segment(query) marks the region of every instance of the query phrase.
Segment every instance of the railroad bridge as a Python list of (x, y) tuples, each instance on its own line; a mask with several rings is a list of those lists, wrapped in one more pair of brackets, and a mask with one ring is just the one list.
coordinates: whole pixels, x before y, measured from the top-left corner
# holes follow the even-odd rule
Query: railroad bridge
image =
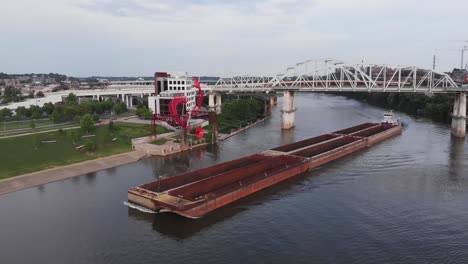
[[(347, 64), (334, 60), (329, 59), (317, 61), (309, 60), (295, 65), (274, 76), (238, 76), (221, 78), (213, 85), (208, 85), (202, 88), (212, 96), (222, 93), (257, 92), (267, 93), (272, 92), (284, 92), (282, 115), (282, 129), (289, 129), (294, 127), (296, 110), (294, 102), (295, 93), (300, 92), (399, 92), (432, 94), (443, 93), (457, 93), (454, 103), (452, 118), (452, 134), (457, 137), (465, 137), (466, 131), (466, 94), (468, 87), (457, 84), (447, 73), (410, 66), (398, 66), (367, 64)], [(218, 107), (214, 100), (210, 100), (210, 106)]]

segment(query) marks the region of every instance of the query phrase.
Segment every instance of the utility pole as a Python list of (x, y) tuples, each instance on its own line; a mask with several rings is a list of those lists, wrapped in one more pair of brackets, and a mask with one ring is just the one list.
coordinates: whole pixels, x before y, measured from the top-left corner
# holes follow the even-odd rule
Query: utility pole
[(436, 56), (434, 53), (433, 57), (433, 61), (432, 70), (435, 70), (436, 64)]
[[(464, 53), (466, 49), (467, 51), (468, 46), (466, 45), (465, 44), (461, 50), (461, 59), (460, 70), (463, 70), (464, 68)], [(464, 41), (467, 42), (468, 42), (468, 41)]]

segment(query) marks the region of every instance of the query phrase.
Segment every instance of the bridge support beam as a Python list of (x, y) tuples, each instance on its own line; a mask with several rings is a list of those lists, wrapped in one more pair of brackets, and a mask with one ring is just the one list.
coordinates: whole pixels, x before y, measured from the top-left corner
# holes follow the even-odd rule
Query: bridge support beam
[(466, 134), (466, 94), (464, 93), (458, 93), (455, 98), (452, 116), (451, 132), (453, 136), (460, 138), (464, 138)]
[(221, 95), (220, 93), (210, 93), (209, 95), (208, 93), (209, 99), (208, 106), (210, 111), (216, 112), (218, 114), (222, 113), (221, 112), (221, 106), (222, 102)]
[(209, 111), (215, 111), (215, 94), (211, 93), (209, 95), (208, 93), (209, 101), (208, 103)]
[(217, 93), (215, 94), (216, 96), (216, 113), (219, 114), (221, 113), (222, 107), (221, 108), (222, 104), (222, 100), (221, 93)]
[(285, 90), (283, 99), (282, 120), (282, 129), (290, 129), (294, 127), (295, 125), (295, 113), (296, 109), (294, 103), (294, 92), (292, 91), (286, 91)]
[(277, 105), (277, 96), (272, 97), (268, 98), (270, 99), (270, 106), (274, 106)]

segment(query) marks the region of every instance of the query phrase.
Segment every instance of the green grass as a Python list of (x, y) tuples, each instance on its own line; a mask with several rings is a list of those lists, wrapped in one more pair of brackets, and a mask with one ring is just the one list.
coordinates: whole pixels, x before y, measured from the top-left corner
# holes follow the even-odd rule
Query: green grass
[[(0, 123), (0, 131), (12, 130), (19, 129), (30, 129), (30, 124), (31, 120), (28, 120), (24, 121), (18, 121), (4, 122)], [(39, 119), (37, 120), (33, 120), (37, 128), (42, 127), (40, 126), (52, 125), (54, 124), (51, 120), (47, 119)]]
[(163, 138), (164, 139), (157, 139), (151, 142), (151, 144), (158, 145), (164, 145), (167, 141), (168, 143), (168, 140)]
[[(131, 151), (131, 138), (141, 137), (151, 134), (151, 126), (147, 125), (123, 123), (117, 123), (115, 131), (110, 131), (107, 126), (96, 127), (94, 131), (90, 133), (97, 136), (89, 138), (80, 138), (80, 129), (66, 130), (61, 133), (57, 132), (44, 133), (4, 139), (0, 139), (0, 179), (6, 178), (22, 174), (41, 170), (57, 166), (65, 165), (80, 162), (97, 158)], [(88, 140), (93, 140), (96, 144), (96, 150), (92, 153), (88, 153), (84, 150), (78, 150), (74, 148), (83, 144)], [(44, 144), (40, 143), (47, 140), (56, 140), (58, 143)], [(162, 133), (167, 132), (166, 128), (158, 127), (158, 133)], [(118, 138), (118, 140), (112, 142), (112, 138)]]

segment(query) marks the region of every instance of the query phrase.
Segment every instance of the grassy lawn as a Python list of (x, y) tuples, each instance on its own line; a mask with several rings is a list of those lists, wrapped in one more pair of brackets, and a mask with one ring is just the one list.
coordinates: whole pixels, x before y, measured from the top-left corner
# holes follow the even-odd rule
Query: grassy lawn
[[(96, 137), (82, 138), (81, 135), (86, 135), (79, 129), (67, 130), (60, 132), (54, 132), (37, 134), (4, 139), (0, 139), (0, 179), (6, 178), (22, 174), (41, 170), (57, 166), (70, 164), (97, 158), (131, 151), (131, 139), (152, 134), (150, 125), (122, 123), (118, 123), (112, 131), (106, 126), (96, 127), (92, 133)], [(95, 152), (88, 152), (83, 149), (77, 151), (76, 146), (84, 145), (88, 141), (93, 141), (96, 147)], [(158, 133), (164, 133), (169, 131), (166, 129), (158, 126)], [(52, 141), (54, 140), (58, 143), (40, 143), (47, 140)], [(113, 138), (119, 139), (112, 142)]]
[[(10, 130), (21, 129), (30, 129), (30, 124), (31, 120), (28, 120), (24, 121), (20, 121), (4, 122), (0, 123), (0, 131)], [(34, 122), (37, 128), (43, 126), (49, 125), (53, 125), (54, 124), (51, 120), (47, 119), (37, 119), (39, 120), (34, 120)]]
[(162, 139), (157, 139), (151, 142), (151, 144), (158, 145), (164, 145), (167, 141), (168, 143), (168, 140), (164, 138)]

